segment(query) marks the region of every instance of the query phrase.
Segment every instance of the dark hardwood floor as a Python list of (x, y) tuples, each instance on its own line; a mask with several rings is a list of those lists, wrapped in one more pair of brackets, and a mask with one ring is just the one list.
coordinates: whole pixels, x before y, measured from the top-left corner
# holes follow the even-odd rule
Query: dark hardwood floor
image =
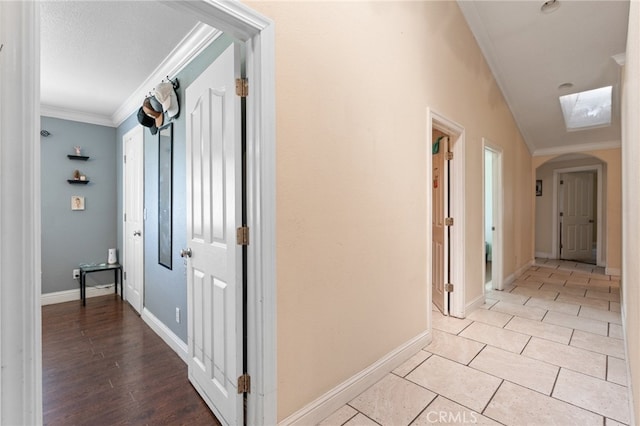
[(220, 424), (188, 381), (186, 364), (149, 328), (128, 304), (115, 295), (88, 298), (86, 308), (76, 301), (42, 307), (43, 363), (43, 409), (45, 425), (215, 425)]

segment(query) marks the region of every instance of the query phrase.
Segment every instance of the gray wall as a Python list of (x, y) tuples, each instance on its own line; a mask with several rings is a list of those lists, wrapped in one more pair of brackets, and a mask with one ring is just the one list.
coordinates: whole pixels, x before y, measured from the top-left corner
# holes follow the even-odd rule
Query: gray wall
[[(180, 85), (177, 93), (181, 106), (180, 116), (173, 121), (173, 268), (169, 270), (158, 263), (158, 135), (152, 135), (147, 128), (144, 133), (144, 150), (145, 202), (146, 216), (144, 231), (145, 243), (144, 264), (145, 283), (144, 294), (144, 306), (186, 343), (187, 337), (187, 303), (186, 270), (183, 260), (179, 255), (181, 249), (186, 247), (186, 135), (184, 104), (185, 90), (233, 41), (230, 37), (224, 35), (219, 38), (177, 75)], [(134, 113), (117, 129), (118, 183), (118, 217), (122, 217), (122, 136), (139, 123)], [(122, 223), (118, 220), (118, 247), (121, 251), (123, 246), (122, 235)], [(178, 307), (181, 312), (181, 323), (175, 322), (175, 311)]]
[[(42, 249), (42, 294), (79, 288), (79, 283), (72, 278), (72, 271), (81, 263), (106, 263), (108, 249), (115, 247), (117, 242), (116, 207), (116, 128), (45, 117), (41, 117), (41, 126), (52, 134), (47, 137), (41, 137)], [(113, 272), (87, 274), (87, 285), (113, 283)], [(67, 179), (72, 179), (72, 172), (77, 169), (86, 176), (90, 183), (84, 185), (68, 184)], [(85, 196), (85, 211), (71, 211), (71, 199), (73, 195)], [(91, 156), (87, 162), (67, 159), (67, 154), (75, 154), (73, 146), (81, 146), (83, 155)]]

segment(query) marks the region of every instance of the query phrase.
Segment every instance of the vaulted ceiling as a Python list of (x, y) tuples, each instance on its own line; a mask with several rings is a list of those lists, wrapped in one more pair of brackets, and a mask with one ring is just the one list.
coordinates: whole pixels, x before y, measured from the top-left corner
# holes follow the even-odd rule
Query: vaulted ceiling
[[(626, 44), (629, 2), (605, 0), (597, 1), (559, 0), (546, 12), (541, 9), (545, 1), (505, 1), (459, 0), (459, 5), (488, 62), (531, 152), (535, 154), (552, 154), (599, 147), (619, 146), (621, 136), (620, 123), (620, 87), (621, 69), (619, 63), (623, 61)], [(558, 96), (602, 87), (613, 85), (612, 122), (610, 126), (567, 132)], [(568, 82), (572, 87), (559, 87)]]

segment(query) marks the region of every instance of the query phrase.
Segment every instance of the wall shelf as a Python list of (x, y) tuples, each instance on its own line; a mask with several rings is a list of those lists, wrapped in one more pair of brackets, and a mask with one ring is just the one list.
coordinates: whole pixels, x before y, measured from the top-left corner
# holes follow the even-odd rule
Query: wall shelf
[(85, 184), (89, 183), (89, 180), (84, 180), (72, 179), (68, 179), (67, 182), (71, 184)]
[(91, 157), (87, 156), (75, 155), (70, 155), (70, 153), (67, 157), (72, 160), (77, 160), (86, 161)]

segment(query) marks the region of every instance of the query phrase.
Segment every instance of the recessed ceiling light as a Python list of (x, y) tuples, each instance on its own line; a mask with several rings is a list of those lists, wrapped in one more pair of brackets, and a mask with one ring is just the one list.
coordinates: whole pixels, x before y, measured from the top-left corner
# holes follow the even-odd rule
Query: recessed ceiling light
[(566, 126), (568, 131), (579, 130), (590, 128), (606, 126), (611, 124), (612, 90), (612, 86), (608, 86), (592, 90), (561, 96), (559, 98)]
[(551, 13), (557, 10), (560, 6), (560, 2), (557, 0), (548, 0), (543, 3), (540, 9), (542, 13)]
[(559, 90), (568, 89), (573, 87), (573, 83), (567, 82), (560, 84), (558, 87)]

